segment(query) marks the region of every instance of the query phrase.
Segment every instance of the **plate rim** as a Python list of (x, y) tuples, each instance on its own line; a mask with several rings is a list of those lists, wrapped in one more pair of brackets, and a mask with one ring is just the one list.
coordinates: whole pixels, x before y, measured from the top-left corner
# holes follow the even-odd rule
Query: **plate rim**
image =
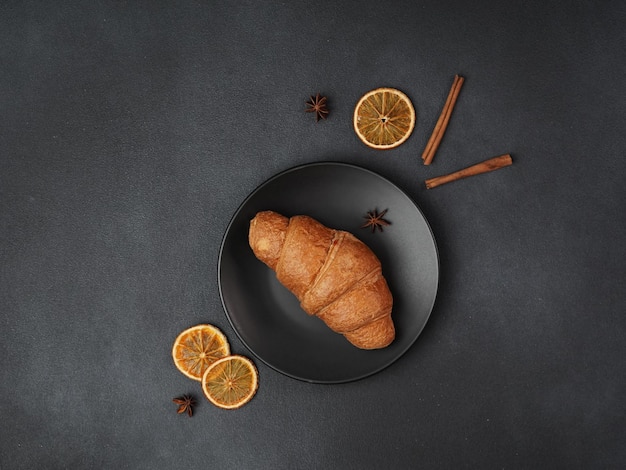
[[(221, 240), (217, 263), (217, 273), (218, 289), (223, 310), (229, 324), (245, 348), (259, 360), (272, 369), (285, 376), (302, 382), (320, 384), (339, 384), (357, 381), (370, 377), (382, 371), (396, 362), (413, 346), (422, 333), (429, 321), (438, 297), (441, 272), (439, 249), (430, 223), (417, 203), (401, 188), (387, 178), (374, 171), (352, 163), (333, 161), (317, 161), (294, 166), (281, 171), (268, 178), (256, 186), (240, 203), (229, 220)], [(264, 187), (287, 174), (317, 166), (337, 166), (365, 172), (384, 181), (405, 197), (418, 212), (426, 225), (433, 244), (437, 273), (433, 298), (424, 322), (414, 338), (390, 361), (366, 373), (345, 379), (323, 380), (307, 378), (282, 370), (262, 357), (243, 339), (241, 334), (235, 326), (225, 302), (222, 281), (221, 271), (224, 247), (233, 224), (239, 214), (248, 202)]]

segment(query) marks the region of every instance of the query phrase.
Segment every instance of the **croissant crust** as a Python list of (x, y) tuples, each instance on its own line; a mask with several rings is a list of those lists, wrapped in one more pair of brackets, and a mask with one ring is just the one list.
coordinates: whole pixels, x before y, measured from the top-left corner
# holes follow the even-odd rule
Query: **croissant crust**
[(276, 272), (277, 279), (297, 297), (304, 311), (321, 319), (334, 331), (343, 335), (355, 346), (362, 349), (376, 349), (388, 346), (395, 339), (395, 330), (391, 315), (393, 300), (386, 281), (382, 274), (380, 261), (366, 245), (348, 232), (328, 228), (311, 217), (300, 215), (288, 218), (271, 210), (257, 213), (250, 223), (249, 243), (256, 257)]

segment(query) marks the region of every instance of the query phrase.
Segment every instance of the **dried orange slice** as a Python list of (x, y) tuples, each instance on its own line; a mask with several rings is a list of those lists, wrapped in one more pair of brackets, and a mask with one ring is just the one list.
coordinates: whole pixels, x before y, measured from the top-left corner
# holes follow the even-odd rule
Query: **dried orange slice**
[(202, 388), (205, 395), (209, 401), (220, 408), (229, 409), (239, 408), (251, 400), (258, 388), (258, 373), (256, 368), (252, 361), (244, 356), (237, 355), (233, 355), (218, 360), (209, 367), (205, 372), (202, 379)]
[(378, 88), (367, 93), (360, 99), (355, 108), (353, 119), (354, 130), (360, 139), (368, 146), (375, 149), (391, 149), (400, 145), (408, 139), (414, 129), (416, 118), (415, 110), (409, 98), (402, 92), (393, 88)]
[(226, 337), (217, 327), (207, 324), (201, 324), (190, 328), (179, 334), (174, 343), (172, 351), (173, 360), (177, 368), (185, 375), (194, 380), (201, 381), (204, 373), (212, 363), (230, 354), (230, 348)]

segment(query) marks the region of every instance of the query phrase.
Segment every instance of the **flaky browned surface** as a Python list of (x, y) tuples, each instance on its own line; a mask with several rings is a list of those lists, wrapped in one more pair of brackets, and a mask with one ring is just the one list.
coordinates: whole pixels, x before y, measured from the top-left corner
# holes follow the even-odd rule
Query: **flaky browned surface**
[(368, 247), (350, 233), (328, 228), (311, 217), (300, 215), (288, 218), (271, 211), (258, 212), (250, 223), (249, 242), (255, 256), (275, 271), (279, 281), (289, 289), (299, 300), (304, 311), (321, 319), (334, 331), (342, 334), (354, 345), (363, 349), (376, 349), (388, 346), (396, 336), (391, 314), (393, 299), (381, 269), (380, 261)]
[[(278, 280), (302, 301), (321, 270), (334, 237), (334, 233), (319, 223), (305, 216), (290, 217), (284, 244), (282, 248), (281, 255), (276, 267), (276, 273)], [(308, 313), (312, 314), (315, 312), (305, 309)]]
[(285, 238), (289, 221), (289, 219), (276, 213), (267, 211), (265, 212), (259, 212), (251, 222), (249, 233), (249, 243), (258, 259), (262, 260), (266, 264), (275, 271), (277, 265)]
[(354, 345), (362, 349), (372, 349), (371, 344), (390, 344), (395, 337), (395, 330), (394, 325), (390, 316), (384, 316), (376, 320), (366, 324), (362, 327), (353, 331), (344, 334), (347, 339)]

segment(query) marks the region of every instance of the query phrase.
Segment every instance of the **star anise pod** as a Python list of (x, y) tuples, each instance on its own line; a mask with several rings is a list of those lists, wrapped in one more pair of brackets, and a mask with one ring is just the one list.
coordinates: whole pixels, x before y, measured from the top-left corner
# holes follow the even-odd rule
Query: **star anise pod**
[(383, 226), (388, 226), (392, 224), (383, 218), (386, 213), (387, 213), (388, 209), (386, 209), (379, 214), (376, 208), (374, 211), (369, 211), (364, 217), (369, 220), (360, 227), (363, 228), (372, 227), (372, 233), (374, 233), (377, 227), (382, 233), (383, 229)]
[(188, 416), (191, 417), (193, 413), (192, 407), (196, 404), (194, 398), (188, 395), (184, 395), (173, 399), (173, 402), (179, 405), (177, 413), (181, 414), (182, 413), (187, 412)]
[(320, 96), (318, 92), (315, 97), (311, 96), (309, 101), (305, 102), (307, 107), (306, 112), (315, 112), (316, 122), (320, 119), (326, 119), (326, 117), (329, 113), (326, 102), (328, 98)]

